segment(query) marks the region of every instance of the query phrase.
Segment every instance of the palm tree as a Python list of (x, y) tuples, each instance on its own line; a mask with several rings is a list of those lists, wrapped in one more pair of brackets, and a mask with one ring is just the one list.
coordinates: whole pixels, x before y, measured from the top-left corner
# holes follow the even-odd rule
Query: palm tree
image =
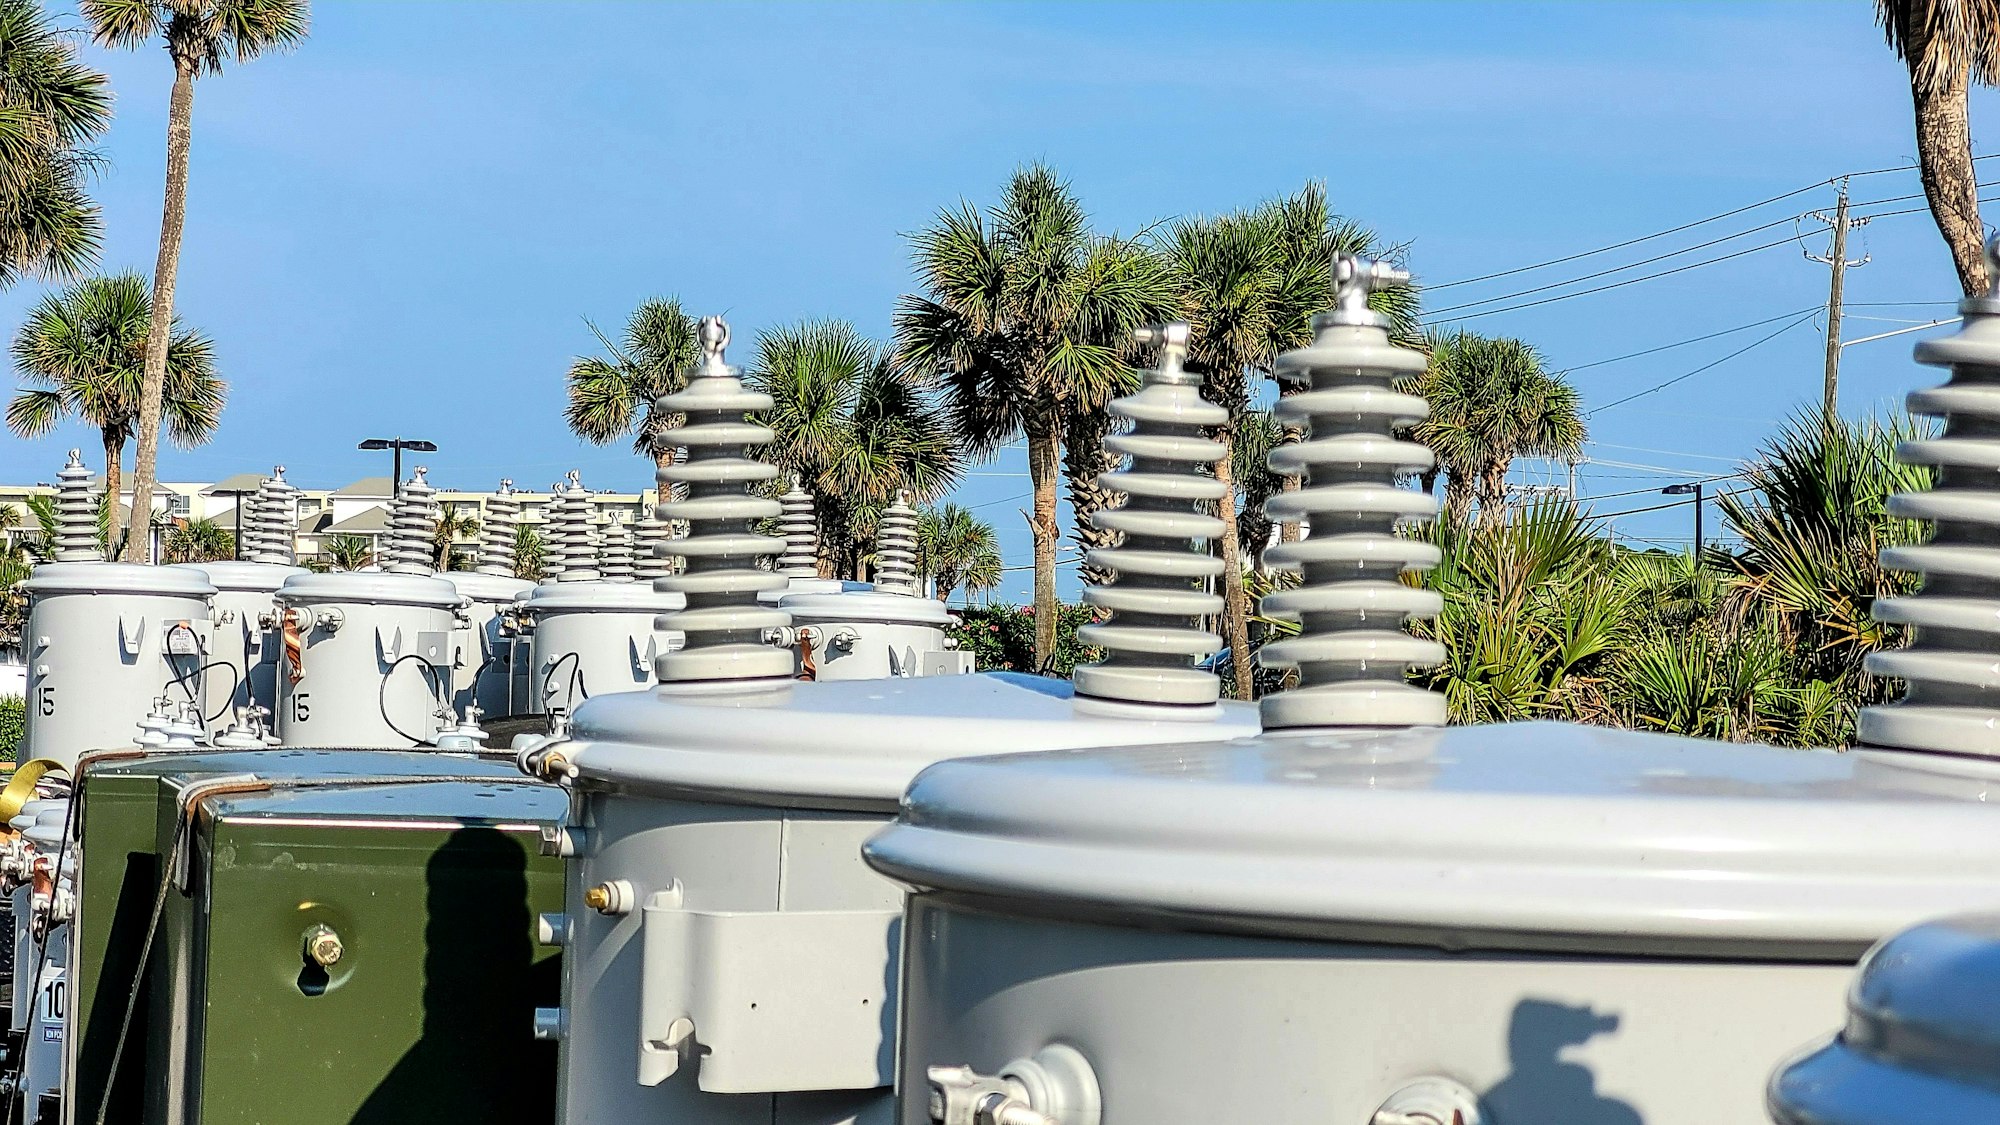
[(1265, 503), (1284, 488), (1285, 479), (1271, 470), (1269, 460), (1273, 451), (1286, 440), (1286, 428), (1277, 422), (1270, 411), (1250, 410), (1237, 421), (1231, 455), (1231, 475), (1236, 491), (1239, 514), (1237, 522), (1239, 549), (1255, 570), (1262, 571), (1262, 553), (1270, 541), (1273, 525), (1264, 510)]
[(1906, 64), (1910, 77), (1920, 174), (1929, 207), (1951, 253), (1965, 295), (1982, 296), (1990, 285), (1981, 247), (1983, 229), (1978, 210), (1977, 184), (1969, 134), (1968, 91), (1971, 80), (1990, 85), (2000, 78), (2000, 0), (1876, 0), (1877, 16), (1890, 46)]
[[(1484, 518), (1497, 518), (1505, 509), (1507, 474), (1515, 458), (1526, 456), (1577, 458), (1588, 435), (1575, 389), (1558, 375), (1548, 374), (1536, 349), (1515, 338), (1492, 338), (1461, 332), (1432, 337), (1428, 369), (1413, 380), (1413, 393), (1422, 395), (1430, 405), (1429, 416), (1410, 430), (1412, 439), (1430, 447), (1446, 477), (1445, 507), (1453, 519), (1463, 522), (1476, 501)], [(1424, 480), (1429, 489), (1435, 472)]]
[[(121, 460), (126, 442), (139, 430), (146, 343), (154, 312), (146, 281), (133, 273), (87, 279), (58, 293), (46, 295), (31, 311), (12, 343), (11, 357), (26, 386), (11, 399), (6, 412), (7, 427), (24, 439), (47, 435), (63, 418), (72, 418), (99, 429), (105, 456), (106, 496), (112, 498), (108, 542), (117, 543), (116, 509), (121, 490)], [(215, 374), (213, 343), (175, 318), (167, 357), (166, 382), (160, 402), (172, 441), (186, 449), (207, 442), (219, 423), (228, 385)], [(133, 511), (145, 511), (135, 497)]]
[(773, 398), (773, 408), (760, 418), (776, 435), (767, 455), (812, 493), (820, 530), (822, 576), (854, 575), (869, 546), (878, 510), (905, 489), (921, 502), (944, 493), (958, 477), (961, 462), (946, 414), (909, 368), (896, 364), (890, 352), (861, 336), (850, 324), (837, 322), (802, 322), (759, 334), (748, 383)]
[(993, 527), (973, 515), (969, 510), (952, 502), (920, 509), (918, 531), (918, 567), (921, 579), (929, 581), (939, 602), (948, 602), (953, 591), (964, 588), (969, 595), (998, 587), (1002, 578), (1002, 561)]
[(461, 511), (462, 504), (447, 502), (442, 505), (433, 529), (432, 540), (432, 566), (440, 572), (468, 569), (470, 564), (470, 553), (458, 546), (461, 541), (478, 535), (482, 523), (475, 515)]
[[(175, 288), (185, 216), (194, 83), (201, 74), (220, 72), (225, 61), (247, 61), (266, 52), (291, 47), (304, 39), (308, 24), (308, 0), (80, 0), (80, 8), (97, 43), (106, 47), (136, 49), (160, 38), (167, 49), (175, 74), (169, 105), (165, 191), (159, 251), (153, 278), (152, 317), (146, 343), (139, 405), (133, 487), (133, 511), (149, 511), (156, 481), (159, 432), (173, 330)], [(143, 562), (144, 536), (129, 536), (123, 553), (126, 562)]]
[(109, 126), (111, 102), (106, 76), (79, 63), (72, 36), (53, 27), (37, 0), (0, 0), (0, 289), (23, 276), (72, 277), (95, 258), (102, 238), (100, 212), (84, 191), (84, 181), (95, 165), (95, 156), (85, 148)]
[(699, 355), (695, 322), (674, 298), (645, 300), (629, 317), (622, 343), (615, 343), (593, 324), (587, 323), (610, 357), (576, 357), (569, 366), (566, 417), (572, 431), (585, 440), (602, 445), (633, 433), (635, 451), (665, 465), (674, 451), (658, 444), (658, 436), (674, 419), (655, 410), (657, 398), (682, 388)]
[(176, 518), (172, 520), (163, 543), (163, 554), (167, 562), (174, 563), (204, 562), (231, 558), (235, 553), (235, 539), (231, 531), (212, 520)]
[(897, 358), (922, 377), (940, 380), (954, 429), (974, 456), (986, 457), (1025, 437), (1033, 497), (1035, 660), (1043, 667), (1054, 654), (1056, 639), (1056, 551), (1059, 538), (1057, 490), (1069, 417), (1096, 408), (1133, 383), (1134, 376), (1123, 357), (1131, 329), (1171, 314), (1171, 292), (1157, 260), (1132, 240), (1092, 235), (1076, 195), (1052, 168), (1038, 163), (1016, 171), (995, 207), (985, 214), (968, 202), (943, 210), (911, 239), (921, 294), (904, 296), (895, 317)]
[(530, 581), (540, 581), (543, 577), (545, 553), (542, 537), (534, 526), (523, 523), (516, 526), (514, 549), (514, 577)]
[(374, 548), (367, 536), (343, 533), (334, 535), (325, 540), (321, 548), (321, 556), (335, 571), (359, 571), (374, 563)]

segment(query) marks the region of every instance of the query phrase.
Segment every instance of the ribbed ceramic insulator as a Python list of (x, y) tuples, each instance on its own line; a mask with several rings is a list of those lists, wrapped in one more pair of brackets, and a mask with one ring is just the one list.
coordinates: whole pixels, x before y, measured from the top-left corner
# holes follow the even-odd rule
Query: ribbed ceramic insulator
[(572, 470), (552, 505), (552, 533), (554, 551), (560, 558), (561, 569), (556, 580), (563, 582), (598, 581), (603, 577), (598, 558), (598, 537), (591, 518), (595, 508), (593, 494), (580, 483), (580, 474)]
[(600, 564), (603, 580), (615, 582), (633, 582), (637, 578), (632, 532), (629, 526), (614, 518), (603, 530)]
[(245, 514), (245, 557), (254, 562), (290, 566), (295, 560), (297, 498), (299, 490), (283, 478), (284, 466), (274, 466), (273, 475), (264, 479)]
[(515, 577), (516, 547), (521, 507), (510, 479), (502, 479), (494, 495), (487, 501), (482, 522), (478, 573), (501, 577)]
[(1369, 293), (1409, 281), (1407, 272), (1342, 254), (1334, 259), (1336, 308), (1313, 318), (1314, 343), (1278, 357), (1276, 375), (1307, 388), (1278, 402), (1279, 418), (1305, 429), (1305, 441), (1281, 447), (1269, 457), (1274, 472), (1303, 477), (1302, 488), (1270, 499), (1266, 510), (1275, 521), (1309, 523), (1309, 537), (1267, 550), (1267, 563), (1303, 575), (1300, 587), (1267, 594), (1262, 603), (1264, 615), (1301, 623), (1300, 635), (1266, 644), (1261, 655), (1265, 666), (1299, 669), (1298, 687), (1264, 696), (1260, 712), (1265, 729), (1312, 727), (1391, 727), (1442, 724), (1446, 716), (1444, 696), (1407, 684), (1406, 672), (1444, 659), (1442, 645), (1411, 636), (1404, 627), (1409, 618), (1434, 616), (1442, 608), (1440, 595), (1403, 584), (1401, 573), (1435, 566), (1441, 553), (1432, 545), (1396, 533), (1399, 523), (1435, 516), (1438, 502), (1426, 492), (1399, 486), (1398, 479), (1429, 469), (1434, 457), (1426, 447), (1394, 437), (1395, 429), (1423, 420), (1429, 409), (1422, 398), (1394, 390), (1397, 379), (1424, 371), (1424, 354), (1390, 343), (1386, 318), (1368, 309)]
[(673, 575), (675, 557), (669, 554), (668, 542), (675, 537), (673, 525), (660, 517), (651, 509), (635, 526), (635, 550), (636, 576), (639, 581), (652, 582)]
[(789, 490), (780, 497), (779, 529), (784, 538), (785, 547), (778, 564), (778, 571), (785, 576), (811, 578), (818, 576), (817, 548), (818, 544), (818, 529), (813, 496), (804, 490), (795, 476)]
[(1079, 640), (1107, 651), (1103, 662), (1075, 668), (1073, 678), (1080, 696), (1123, 703), (1205, 706), (1219, 698), (1218, 677), (1193, 665), (1196, 658), (1221, 648), (1219, 637), (1199, 626), (1202, 617), (1222, 612), (1224, 599), (1206, 592), (1206, 583), (1223, 572), (1223, 564), (1200, 546), (1223, 532), (1223, 522), (1203, 509), (1227, 495), (1227, 485), (1200, 470), (1214, 467), (1227, 447), (1205, 436), (1204, 428), (1227, 422), (1227, 410), (1200, 397), (1199, 377), (1184, 371), (1190, 326), (1175, 323), (1134, 333), (1139, 342), (1161, 344), (1157, 367), (1145, 373), (1139, 392), (1110, 402), (1107, 411), (1130, 427), (1105, 439), (1107, 451), (1128, 458), (1123, 468), (1097, 478), (1103, 488), (1126, 496), (1125, 503), (1095, 513), (1096, 527), (1123, 535), (1119, 546), (1090, 551), (1091, 565), (1113, 575), (1107, 583), (1085, 587), (1083, 602), (1110, 615), (1106, 621), (1079, 628)]
[[(1943, 418), (1943, 431), (1934, 438), (1901, 442), (1896, 453), (1903, 463), (1933, 467), (1937, 475), (1930, 491), (1897, 494), (1887, 503), (1891, 515), (1935, 524), (1927, 543), (1883, 549), (1879, 558), (1884, 569), (1922, 575), (1921, 591), (1913, 596), (1877, 599), (1872, 607), (1876, 620), (1913, 628), (1909, 647), (1873, 653), (1865, 659), (1868, 672), (1905, 681), (1905, 693), (1897, 703), (1861, 709), (1858, 740), (1872, 746), (2000, 758), (2000, 283), (1991, 294), (1961, 302), (1962, 326), (1952, 335), (1919, 343), (1914, 350), (1917, 362), (1950, 368), (1946, 384), (1910, 394), (1906, 400), (1910, 413)], [(2000, 279), (2000, 235), (1987, 246), (1989, 270)]]
[(426, 575), (434, 573), (432, 548), (438, 517), (438, 506), (435, 499), (436, 489), (426, 481), (427, 469), (419, 465), (389, 506), (389, 527), (384, 555), (388, 560), (383, 570), (393, 573)]
[(55, 562), (101, 561), (104, 556), (98, 537), (98, 498), (92, 486), (92, 473), (82, 462), (79, 450), (69, 450), (68, 462), (58, 474), (54, 503), (55, 513)]
[(876, 539), (875, 588), (883, 592), (913, 595), (917, 593), (916, 583), (918, 535), (918, 516), (910, 505), (908, 492), (898, 492), (892, 503), (883, 510), (879, 519)]
[[(793, 674), (792, 652), (767, 643), (767, 631), (790, 626), (788, 612), (758, 605), (758, 593), (785, 588), (787, 578), (759, 564), (782, 553), (784, 540), (757, 532), (757, 523), (781, 514), (778, 502), (751, 494), (754, 486), (777, 477), (777, 468), (754, 457), (774, 437), (772, 431), (747, 416), (773, 407), (771, 396), (745, 389), (739, 371), (722, 360), (730, 333), (720, 317), (707, 317), (698, 328), (705, 359), (684, 390), (659, 398), (656, 409), (685, 416), (685, 423), (662, 434), (662, 445), (686, 447), (687, 459), (659, 468), (660, 518), (688, 522), (689, 535), (666, 542), (667, 551), (685, 561), (683, 572), (656, 581), (657, 590), (684, 594), (686, 609), (660, 617), (660, 627), (684, 633), (685, 648), (657, 657), (656, 668), (662, 685), (785, 680)], [(685, 486), (685, 498), (669, 499), (673, 486)]]

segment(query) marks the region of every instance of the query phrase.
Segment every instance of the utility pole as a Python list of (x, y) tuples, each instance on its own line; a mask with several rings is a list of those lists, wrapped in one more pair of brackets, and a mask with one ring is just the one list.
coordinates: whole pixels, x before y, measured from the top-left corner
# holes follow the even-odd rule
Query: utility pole
[(1823, 212), (1812, 212), (1811, 217), (1830, 227), (1831, 243), (1828, 254), (1824, 257), (1805, 252), (1808, 259), (1829, 265), (1831, 274), (1827, 316), (1823, 411), (1824, 417), (1831, 422), (1836, 416), (1837, 381), (1841, 348), (1840, 337), (1845, 269), (1867, 264), (1869, 256), (1851, 262), (1846, 259), (1847, 234), (1851, 230), (1867, 224), (1870, 218), (1853, 219), (1850, 215), (1847, 177), (1843, 177), (1839, 183), (1835, 213), (1830, 217)]

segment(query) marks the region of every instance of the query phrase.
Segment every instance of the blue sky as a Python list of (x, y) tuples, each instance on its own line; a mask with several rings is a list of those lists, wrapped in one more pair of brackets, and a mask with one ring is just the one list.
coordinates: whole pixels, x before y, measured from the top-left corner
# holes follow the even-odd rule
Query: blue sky
[[(566, 364), (593, 347), (585, 316), (614, 331), (636, 302), (660, 294), (730, 316), (742, 356), (758, 330), (804, 317), (844, 317), (880, 339), (910, 282), (905, 234), (960, 197), (987, 202), (1016, 164), (1047, 159), (1070, 178), (1100, 227), (1130, 232), (1166, 216), (1233, 209), (1323, 178), (1336, 208), (1402, 243), (1422, 280), (1445, 283), (1621, 241), (1852, 172), (1913, 162), (1907, 83), (1864, 3), (999, 5), (346, 4), (321, 1), (306, 45), (200, 82), (179, 312), (215, 338), (232, 399), (216, 442), (162, 457), (167, 479), (204, 479), (286, 463), (294, 480), (326, 486), (386, 470), (354, 442), (399, 433), (438, 441), (431, 478), (452, 487), (488, 487), (502, 475), (541, 486), (573, 467), (597, 488), (639, 488), (649, 469), (624, 446), (582, 447), (560, 422)], [(1583, 495), (1651, 490), (1694, 473), (1729, 471), (1820, 390), (1821, 325), (1812, 321), (1665, 391), (1595, 413)], [(1824, 304), (1827, 270), (1785, 244), (1655, 281), (1464, 322), (1534, 342), (1556, 368), (1574, 367)], [(100, 196), (109, 225), (104, 267), (150, 269), (156, 243), (170, 69), (162, 51), (91, 52), (118, 94)], [(1855, 237), (1870, 264), (1849, 274), (1847, 339), (1949, 314), (1957, 283), (1927, 213), (1882, 217)], [(1832, 204), (1828, 187), (1678, 237), (1552, 269), (1433, 293), (1433, 308), (1559, 281)], [(1587, 407), (1600, 407), (1724, 356), (1788, 322), (1576, 373)], [(1907, 335), (1846, 350), (1841, 402), (1849, 414), (1885, 409), (1934, 375), (1912, 366)], [(1014, 451), (972, 470), (958, 496), (994, 522), (1013, 565), (1028, 562), (1023, 459)], [(34, 443), (0, 436), (0, 481), (50, 480), (67, 446), (96, 444), (76, 428)], [(1619, 518), (1621, 534), (1687, 540), (1688, 509)], [(1858, 201), (1918, 193), (1913, 171), (1854, 180)], [(1790, 222), (1610, 281), (1790, 236)], [(0, 294), (0, 327), (10, 334), (42, 289), (30, 283)], [(1973, 103), (1975, 149), (2000, 108), (1983, 90)], [(1658, 503), (1650, 492), (1602, 501), (1601, 513)]]

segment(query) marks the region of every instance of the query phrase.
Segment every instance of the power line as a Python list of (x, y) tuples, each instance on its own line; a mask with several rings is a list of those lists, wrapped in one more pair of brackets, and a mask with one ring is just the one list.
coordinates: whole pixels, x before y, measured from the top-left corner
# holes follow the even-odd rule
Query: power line
[[(1780, 226), (1797, 223), (1803, 216), (1788, 216), (1700, 243), (1673, 250), (1647, 258), (1561, 281), (1434, 310), (1436, 315), (1508, 300), (1603, 277), (1699, 251)], [(1924, 198), (1921, 193), (1852, 203), (1850, 207), (1859, 208)], [(1989, 187), (2000, 181), (1975, 184), (1975, 187)], [(1797, 241), (1797, 234), (1785, 241)]]
[[(1640, 244), (1729, 218), (1834, 184), (1844, 176), (1836, 176), (1718, 214), (1617, 243), (1541, 262), (1460, 280), (1425, 286), (1426, 291), (1435, 291), (1514, 275), (1582, 259)], [(1848, 178), (1915, 170), (1917, 165), (1902, 165), (1843, 174)], [(2000, 154), (1974, 157), (1975, 163)]]
[[(1603, 285), (1493, 309), (1488, 309), (1448, 318), (1454, 321), (1461, 321), (1541, 306), (1546, 304), (1599, 293), (1696, 269), (1797, 242), (1797, 235), (1665, 270), (1608, 283)], [(1871, 220), (1925, 212), (1928, 208), (1908, 208), (1856, 217)], [(2000, 200), (2000, 196), (1978, 198), (1976, 202), (1985, 203)], [(1428, 321), (1424, 327), (1436, 327), (1441, 321)]]
[(1749, 344), (1739, 349), (1690, 371), (1610, 403), (1584, 412), (1587, 417), (1651, 394), (1711, 369), (1748, 352), (1810, 321), (1813, 314), (1808, 313)]
[(1556, 374), (1563, 375), (1674, 349), (1695, 343), (1703, 342), (1805, 314), (1817, 312), (1820, 307), (1816, 305), (1790, 311), (1786, 313), (1696, 337), (1584, 364), (1563, 368)]
[[(1647, 258), (1561, 281), (1434, 310), (1432, 316), (1513, 299), (1611, 275), (1723, 244), (1753, 234), (1789, 224), (1796, 225), (1805, 215), (1784, 217), (1707, 241), (1680, 248)], [(1924, 198), (1922, 193), (1849, 203), (1856, 209)], [(1975, 184), (1975, 188), (1996, 186), (1999, 180)], [(1796, 230), (1793, 238), (1785, 241), (1798, 241)]]

